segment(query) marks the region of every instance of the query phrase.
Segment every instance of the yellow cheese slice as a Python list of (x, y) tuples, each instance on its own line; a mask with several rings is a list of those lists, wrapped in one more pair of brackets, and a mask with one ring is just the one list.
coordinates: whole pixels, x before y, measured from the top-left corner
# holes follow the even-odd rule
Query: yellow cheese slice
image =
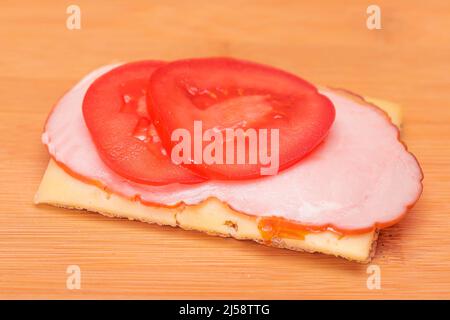
[[(304, 232), (302, 239), (277, 238), (269, 242), (265, 241), (258, 227), (259, 218), (234, 211), (226, 204), (212, 197), (197, 205), (183, 205), (173, 208), (145, 205), (137, 201), (132, 201), (115, 194), (111, 194), (96, 186), (84, 183), (68, 174), (51, 159), (35, 197), (35, 204), (45, 204), (74, 209), (83, 209), (103, 214), (109, 216), (125, 218), (163, 225), (177, 226), (184, 229), (201, 231), (209, 234), (252, 240), (265, 244), (277, 247), (300, 251), (317, 252), (333, 255), (360, 262), (368, 262), (374, 253), (378, 232), (374, 231), (357, 235), (342, 236), (330, 231), (322, 232)], [(385, 110), (398, 127), (401, 122), (401, 116), (400, 107), (394, 103), (368, 98), (366, 100), (379, 106)]]

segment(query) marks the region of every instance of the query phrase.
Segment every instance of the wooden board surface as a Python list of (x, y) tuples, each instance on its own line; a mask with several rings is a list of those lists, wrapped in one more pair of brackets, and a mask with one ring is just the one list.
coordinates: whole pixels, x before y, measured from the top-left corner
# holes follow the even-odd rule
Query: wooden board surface
[[(450, 298), (450, 1), (375, 1), (382, 9), (382, 30), (367, 30), (365, 1), (315, 1), (75, 1), (81, 8), (81, 30), (67, 30), (66, 25), (66, 8), (71, 1), (2, 1), (0, 12), (0, 120), (0, 298)], [(113, 62), (148, 58), (169, 60), (179, 58), (218, 55), (238, 57), (274, 65), (296, 73), (315, 83), (347, 88), (361, 94), (391, 100), (404, 106), (404, 139), (421, 164), (425, 175), (423, 196), (407, 217), (399, 224), (382, 232), (376, 258), (372, 261), (381, 269), (381, 290), (368, 290), (366, 266), (323, 255), (300, 253), (264, 247), (254, 243), (211, 237), (200, 233), (107, 218), (99, 215), (33, 205), (32, 200), (49, 157), (40, 142), (42, 127), (50, 109), (60, 96), (82, 76), (95, 67)], [(81, 290), (66, 289), (66, 269), (70, 264), (81, 267)]]

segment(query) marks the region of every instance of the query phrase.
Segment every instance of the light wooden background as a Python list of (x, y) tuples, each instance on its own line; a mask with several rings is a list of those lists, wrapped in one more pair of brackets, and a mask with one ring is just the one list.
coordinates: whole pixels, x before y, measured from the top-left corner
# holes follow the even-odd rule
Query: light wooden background
[[(211, 1), (3, 1), (0, 5), (0, 261), (0, 298), (426, 298), (450, 298), (450, 1), (423, 1)], [(292, 252), (264, 247), (253, 243), (210, 237), (203, 234), (103, 217), (99, 215), (33, 205), (32, 199), (49, 158), (40, 141), (41, 130), (49, 110), (59, 97), (87, 72), (103, 64), (136, 59), (170, 59), (218, 55), (238, 57), (274, 65), (294, 72), (315, 83), (347, 88), (362, 94), (391, 100), (404, 106), (404, 139), (422, 165), (425, 175), (424, 194), (416, 206), (400, 224), (382, 232), (374, 264), (380, 265), (382, 275), (382, 290), (366, 289), (366, 266), (326, 256)], [(382, 7), (382, 30), (369, 31), (365, 24), (367, 5), (374, 2)], [(70, 31), (65, 28), (66, 8), (71, 3), (79, 4), (82, 12), (82, 30)], [(75, 264), (82, 268), (82, 289), (66, 290), (66, 267)]]

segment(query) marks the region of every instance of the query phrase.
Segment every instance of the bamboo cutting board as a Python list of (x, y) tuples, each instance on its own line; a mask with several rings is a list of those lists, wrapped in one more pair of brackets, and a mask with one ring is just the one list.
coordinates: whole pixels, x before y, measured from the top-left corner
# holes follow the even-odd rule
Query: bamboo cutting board
[[(81, 30), (66, 29), (66, 1), (2, 1), (0, 12), (0, 101), (0, 298), (348, 298), (450, 298), (450, 1), (376, 1), (381, 8), (382, 30), (368, 30), (366, 26), (366, 1), (313, 1), (77, 1), (81, 11)], [(108, 218), (98, 215), (43, 206), (33, 206), (32, 200), (49, 157), (40, 142), (40, 134), (49, 110), (59, 97), (87, 72), (101, 65), (119, 61), (143, 59), (170, 59), (217, 55), (238, 57), (272, 65), (294, 72), (315, 83), (345, 88), (364, 95), (391, 100), (403, 105), (404, 119), (403, 138), (421, 163), (425, 176), (423, 197), (401, 223), (381, 233), (377, 254), (373, 262), (381, 270), (381, 289), (368, 290), (366, 266), (327, 256), (274, 249), (247, 242), (212, 237), (199, 233)], [(81, 268), (81, 289), (70, 290), (66, 288), (67, 268), (73, 264)]]

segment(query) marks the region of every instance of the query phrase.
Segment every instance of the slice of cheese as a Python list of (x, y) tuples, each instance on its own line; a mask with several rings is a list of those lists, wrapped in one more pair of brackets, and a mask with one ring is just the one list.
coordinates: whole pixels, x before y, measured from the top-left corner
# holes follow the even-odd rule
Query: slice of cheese
[[(265, 243), (263, 238), (258, 228), (258, 218), (240, 213), (231, 209), (224, 203), (214, 198), (210, 198), (198, 205), (169, 208), (145, 205), (138, 201), (131, 201), (117, 195), (108, 193), (96, 186), (85, 183), (71, 176), (51, 160), (48, 166), (35, 198), (35, 204), (44, 203), (66, 208), (83, 209), (101, 213), (108, 216), (120, 217), (163, 225), (178, 226), (185, 229), (202, 231), (210, 234), (233, 237), (237, 239), (247, 239)], [(373, 240), (376, 236), (375, 232), (343, 237), (333, 232), (312, 232), (305, 235), (303, 240), (295, 239), (277, 239), (270, 244), (274, 246), (297, 250), (326, 253), (344, 257), (348, 259), (359, 261), (365, 261), (369, 258)]]
[[(303, 232), (301, 238), (292, 239), (288, 238), (276, 238), (269, 242), (264, 239), (258, 227), (260, 218), (235, 211), (226, 204), (214, 198), (210, 198), (197, 205), (182, 205), (172, 208), (145, 205), (138, 201), (129, 200), (118, 195), (109, 193), (96, 186), (85, 183), (73, 177), (67, 173), (51, 159), (35, 197), (35, 204), (50, 204), (56, 206), (75, 209), (83, 209), (100, 213), (109, 216), (125, 218), (163, 225), (178, 226), (184, 229), (201, 231), (209, 234), (252, 240), (268, 245), (300, 251), (317, 252), (333, 255), (360, 262), (368, 262), (374, 253), (378, 230), (362, 234), (343, 236), (330, 231), (322, 232)], [(369, 98), (368, 101), (376, 104), (381, 107), (390, 115), (393, 122), (399, 127), (401, 120), (400, 108), (395, 104)]]

